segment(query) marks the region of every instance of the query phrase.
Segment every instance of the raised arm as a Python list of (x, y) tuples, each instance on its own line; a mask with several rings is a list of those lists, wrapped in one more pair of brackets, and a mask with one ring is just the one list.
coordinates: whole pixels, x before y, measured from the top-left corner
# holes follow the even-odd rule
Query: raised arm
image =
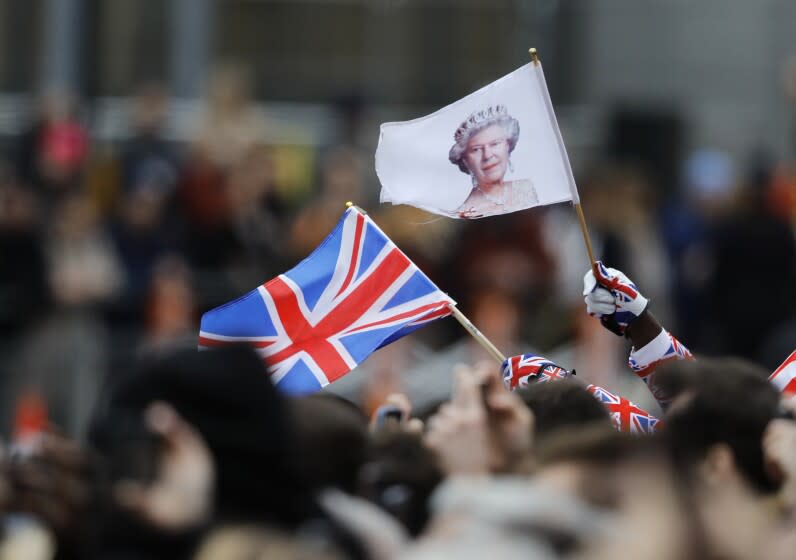
[(599, 319), (608, 330), (620, 336), (625, 336), (631, 340), (632, 346), (629, 358), (629, 366), (645, 383), (662, 408), (666, 409), (670, 401), (669, 397), (656, 385), (654, 375), (656, 368), (664, 362), (675, 359), (694, 359), (689, 350), (667, 331), (660, 324), (649, 310), (649, 300), (643, 296), (633, 282), (621, 271), (606, 267), (598, 260), (596, 270), (589, 270), (584, 277), (584, 298), (589, 314)]

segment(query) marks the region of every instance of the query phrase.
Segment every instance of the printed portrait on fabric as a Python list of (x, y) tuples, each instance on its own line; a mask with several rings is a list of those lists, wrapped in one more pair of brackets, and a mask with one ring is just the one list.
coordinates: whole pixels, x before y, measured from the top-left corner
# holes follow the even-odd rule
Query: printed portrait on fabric
[(480, 218), (573, 199), (569, 166), (540, 68), (526, 65), (471, 94), (429, 115), (408, 121), (382, 124), (376, 158), (376, 171), (382, 186), (380, 201), (415, 206), (431, 212), (455, 218)]
[(507, 174), (513, 174), (514, 169), (511, 159), (512, 154), (520, 138), (520, 125), (518, 120), (510, 115), (504, 105), (496, 105), (474, 112), (467, 117), (456, 130), (454, 137), (455, 142), (449, 153), (449, 161), (470, 177), (472, 188), (468, 196), (457, 210), (461, 217), (468, 218), (505, 213), (534, 206), (539, 202), (534, 186), (530, 179), (507, 179)]

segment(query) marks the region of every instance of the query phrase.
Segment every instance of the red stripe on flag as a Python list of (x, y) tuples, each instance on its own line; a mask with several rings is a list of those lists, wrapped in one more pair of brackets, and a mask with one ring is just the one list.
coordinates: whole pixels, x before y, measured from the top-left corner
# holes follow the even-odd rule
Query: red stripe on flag
[(337, 372), (341, 375), (349, 370), (348, 365), (333, 346), (326, 339), (331, 333), (322, 332), (312, 327), (305, 317), (299, 305), (297, 296), (291, 288), (280, 276), (266, 284), (266, 289), (271, 295), (275, 304), (281, 322), (292, 344), (268, 357), (269, 362), (274, 365), (302, 351), (306, 352), (324, 372), (328, 376)]
[(361, 214), (357, 213), (355, 231), (351, 259), (347, 275), (340, 289), (337, 293), (335, 297), (339, 296), (349, 285), (353, 277), (355, 271), (360, 249), (364, 224), (364, 218)]
[(330, 383), (348, 372), (350, 368), (338, 351), (328, 340), (331, 336), (338, 335), (366, 312), (389, 286), (397, 280), (412, 263), (397, 249), (393, 248), (375, 270), (338, 304), (327, 313), (325, 317), (314, 326), (308, 322), (299, 305), (297, 296), (289, 285), (280, 277), (271, 280), (264, 286), (272, 298), (280, 320), (291, 342), (289, 346), (267, 357), (273, 366), (301, 351), (306, 352), (322, 370)]
[[(434, 309), (443, 304), (439, 302), (435, 302), (391, 317), (383, 320), (366, 324), (350, 331), (350, 333), (355, 333), (360, 331), (366, 329), (389, 323), (421, 314), (425, 311)], [(426, 315), (418, 318), (418, 319), (426, 319)], [(437, 316), (439, 315), (435, 314), (433, 315)]]
[(438, 318), (445, 317), (451, 315), (450, 307), (448, 302), (440, 302), (444, 306), (436, 311), (430, 313), (414, 321), (409, 324), (419, 324), (425, 322), (431, 321)]

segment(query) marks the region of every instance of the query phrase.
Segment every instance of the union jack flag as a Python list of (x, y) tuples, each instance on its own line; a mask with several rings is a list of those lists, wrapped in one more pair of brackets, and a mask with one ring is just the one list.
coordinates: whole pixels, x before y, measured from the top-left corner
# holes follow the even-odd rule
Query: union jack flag
[(523, 354), (521, 355), (513, 356), (504, 361), (502, 365), (503, 382), (507, 389), (512, 390), (526, 386), (532, 382), (540, 383), (550, 381), (564, 379), (571, 376), (573, 372), (564, 369), (544, 357), (531, 354)]
[(772, 373), (769, 379), (781, 392), (796, 393), (796, 350)]
[(244, 342), (254, 346), (267, 364), (275, 385), (287, 393), (304, 393), (316, 391), (346, 374), (373, 352), (431, 321), (449, 315), (453, 300), (439, 290), (392, 242), (370, 218), (350, 207), (344, 214), (333, 231), (312, 254), (292, 269), (239, 298), (204, 314), (201, 321), (199, 345), (202, 349)]
[(604, 388), (594, 385), (589, 385), (585, 388), (596, 398), (606, 406), (615, 428), (620, 431), (636, 433), (652, 433), (662, 426), (660, 420), (637, 406), (629, 400), (614, 394)]

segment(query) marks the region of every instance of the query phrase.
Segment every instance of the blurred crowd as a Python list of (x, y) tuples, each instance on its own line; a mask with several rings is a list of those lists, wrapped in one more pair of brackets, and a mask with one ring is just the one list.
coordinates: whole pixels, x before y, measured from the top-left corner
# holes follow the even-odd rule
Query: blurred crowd
[[(3, 426), (8, 432), (15, 400), (29, 388), (43, 393), (60, 425), (72, 435), (82, 435), (90, 407), (107, 372), (121, 369), (135, 356), (194, 341), (200, 313), (239, 295), (294, 265), (311, 251), (333, 227), (350, 199), (369, 211), (389, 236), (444, 290), (449, 293), (504, 354), (513, 354), (529, 347), (575, 365), (599, 364), (604, 380), (635, 388), (622, 370), (624, 346), (597, 329), (578, 313), (580, 271), (587, 258), (571, 208), (561, 206), (472, 221), (437, 218), (409, 207), (377, 205), (378, 184), (370, 160), (375, 136), (363, 130), (367, 105), (354, 96), (338, 100), (339, 128), (333, 142), (298, 152), (269, 142), (269, 122), (253, 101), (246, 68), (230, 64), (214, 71), (187, 142), (173, 141), (166, 133), (170, 96), (161, 83), (142, 84), (129, 106), (127, 139), (110, 142), (91, 135), (91, 107), (65, 92), (46, 93), (26, 132), (8, 141), (0, 165), (0, 312)], [(686, 338), (695, 351), (715, 355), (733, 353), (772, 368), (788, 354), (796, 329), (796, 249), (793, 238), (796, 209), (796, 176), (787, 162), (758, 153), (741, 162), (718, 150), (705, 147), (687, 155), (677, 173), (679, 184), (665, 185), (640, 163), (613, 160), (609, 154), (578, 163), (578, 182), (597, 255), (607, 264), (627, 271), (659, 305), (659, 315)], [(336, 389), (357, 401), (379, 400), (389, 388), (435, 396), (450, 389), (450, 363), (480, 359), (484, 354), (451, 322), (443, 322), (378, 354)]]
[[(212, 75), (189, 141), (176, 143), (165, 132), (170, 96), (161, 83), (142, 84), (129, 108), (129, 138), (114, 143), (91, 135), (90, 107), (64, 91), (46, 94), (26, 131), (5, 144), (0, 169), (0, 415), (8, 445), (0, 473), (0, 510), (5, 513), (0, 558), (437, 558), (458, 557), (530, 558), (790, 558), (796, 546), (796, 445), (795, 402), (782, 401), (764, 378), (796, 348), (796, 174), (792, 161), (756, 152), (743, 161), (710, 146), (685, 156), (675, 185), (661, 185), (645, 165), (604, 156), (578, 166), (578, 183), (595, 250), (606, 265), (623, 271), (644, 291), (661, 322), (700, 356), (737, 356), (748, 360), (679, 362), (661, 374), (673, 388), (671, 406), (662, 406), (624, 365), (629, 345), (583, 311), (582, 280), (588, 261), (574, 213), (565, 205), (470, 221), (441, 219), (408, 207), (379, 206), (370, 145), (361, 144), (364, 100), (341, 100), (338, 140), (296, 157), (268, 140), (270, 123), (256, 107), (244, 69), (230, 65)], [(506, 355), (541, 352), (663, 416), (663, 434), (643, 437), (611, 431), (608, 414), (571, 378), (535, 397), (537, 383), (509, 394), (494, 369), (473, 366), (489, 356), (452, 321), (440, 321), (383, 349), (324, 393), (292, 400), (276, 393), (255, 356), (242, 349), (195, 353), (200, 313), (242, 294), (304, 259), (333, 228), (349, 200), (358, 203)]]
[(769, 381), (769, 371), (741, 358), (694, 358), (654, 317), (650, 302), (620, 270), (603, 267), (585, 275), (584, 291), (589, 320), (631, 340), (630, 366), (665, 412), (661, 422), (622, 397), (591, 384), (593, 368), (574, 373), (540, 356), (525, 354), (509, 358), (499, 371), (493, 363), (457, 364), (451, 393), (426, 407), (418, 407), (403, 393), (388, 394), (370, 415), (351, 401), (326, 391), (302, 396), (282, 394), (274, 387), (258, 354), (246, 345), (210, 350), (170, 349), (140, 357), (131, 372), (117, 375), (103, 390), (83, 442), (65, 436), (49, 423), (45, 403), (29, 394), (17, 418), (17, 431), (0, 461), (0, 558), (29, 559), (332, 559), (417, 560), (451, 558), (552, 559), (595, 560), (620, 557), (655, 559), (791, 559), (796, 545), (796, 393), (780, 392), (782, 375), (796, 376), (796, 355)]

